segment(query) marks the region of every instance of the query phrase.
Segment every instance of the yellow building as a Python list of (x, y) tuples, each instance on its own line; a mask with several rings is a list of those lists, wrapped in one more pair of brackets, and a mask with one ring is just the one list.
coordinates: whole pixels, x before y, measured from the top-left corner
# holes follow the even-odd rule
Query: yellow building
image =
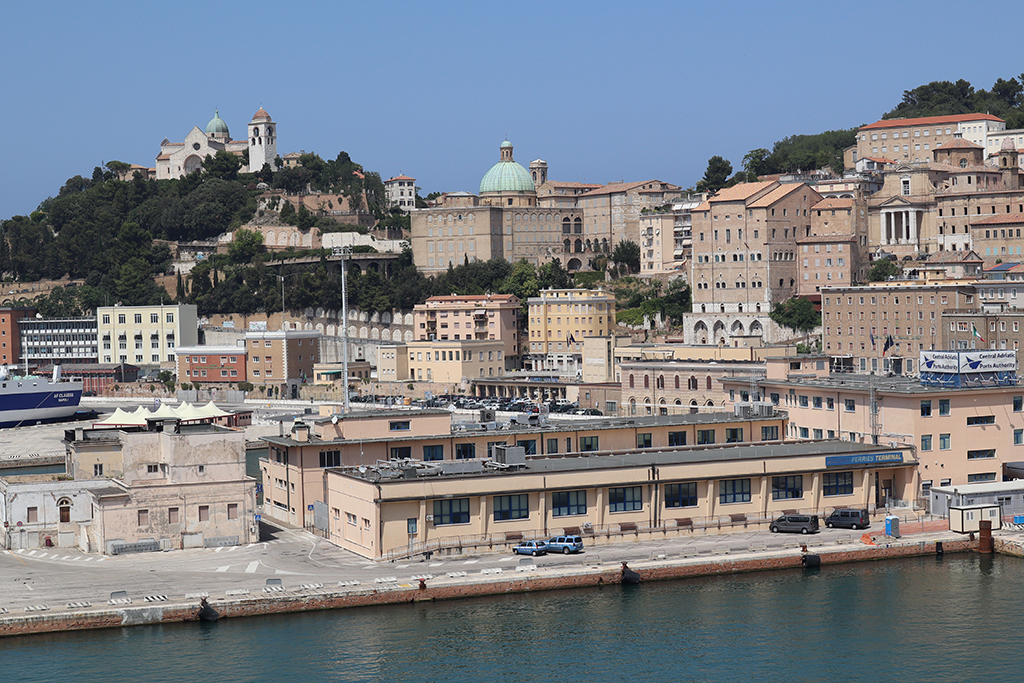
[(430, 340), (396, 345), (380, 346), (378, 358), (378, 377), (380, 382), (397, 381), (418, 381), (451, 384), (458, 384), (476, 378), (503, 376), (505, 364), (504, 356), (505, 343), (498, 340)]
[(683, 449), (627, 454), (587, 454), (570, 458), (538, 458), (522, 460), (520, 453), (505, 452), (506, 467), (464, 467), (471, 463), (388, 463), (375, 468), (327, 468), (324, 478), (329, 516), (328, 540), (367, 558), (395, 559), (427, 552), (458, 552), (487, 549), (505, 552), (522, 539), (543, 539), (562, 534), (582, 534), (587, 547), (629, 539), (689, 535), (695, 530), (765, 526), (779, 515), (799, 512), (824, 516), (834, 508), (857, 507), (873, 511), (882, 506), (878, 484), (881, 477), (892, 483), (895, 496), (908, 496), (917, 486), (917, 459), (909, 447), (886, 448), (836, 441), (828, 442)]
[(771, 415), (738, 416), (733, 413), (709, 413), (609, 420), (603, 419), (548, 425), (510, 425), (509, 429), (498, 430), (480, 424), (454, 432), (449, 410), (428, 409), (407, 411), (371, 411), (332, 415), (324, 413), (306, 423), (296, 422), (290, 435), (262, 437), (270, 445), (268, 457), (259, 461), (264, 483), (266, 515), (293, 525), (314, 523), (310, 506), (324, 502), (324, 468), (358, 466), (379, 462), (415, 459), (428, 463), (445, 461), (475, 467), (486, 458), (493, 457), (497, 446), (522, 447), (525, 457), (578, 455), (584, 453), (604, 454), (667, 449), (696, 445), (705, 447), (715, 443), (778, 442), (785, 431), (785, 413), (773, 411)]
[(615, 323), (616, 304), (614, 294), (600, 290), (574, 289), (542, 290), (539, 296), (528, 298), (529, 312), (529, 356), (534, 370), (556, 370), (566, 374), (575, 375), (582, 373), (581, 356), (585, 339), (589, 337), (602, 337), (610, 335)]
[(97, 312), (97, 331), (100, 343), (99, 356), (102, 363), (130, 363), (141, 366), (158, 366), (163, 363), (173, 370), (176, 361), (174, 349), (178, 346), (195, 346), (198, 342), (196, 305), (188, 304), (180, 305), (126, 306), (98, 307)]

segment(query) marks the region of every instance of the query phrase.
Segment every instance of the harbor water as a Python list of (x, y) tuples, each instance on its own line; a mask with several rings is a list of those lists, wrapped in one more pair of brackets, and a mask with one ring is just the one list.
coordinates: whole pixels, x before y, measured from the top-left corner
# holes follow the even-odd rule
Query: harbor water
[(395, 606), (225, 620), (210, 625), (191, 623), (0, 639), (0, 678), (7, 682), (168, 681), (438, 681), (833, 681), (1020, 681), (1024, 667), (1021, 620), (1024, 563), (1018, 558), (964, 554), (665, 582)]

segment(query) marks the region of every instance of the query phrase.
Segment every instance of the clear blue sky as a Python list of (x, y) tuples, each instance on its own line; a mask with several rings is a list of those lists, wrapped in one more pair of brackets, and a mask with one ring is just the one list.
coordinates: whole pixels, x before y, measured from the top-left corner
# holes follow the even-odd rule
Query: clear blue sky
[(387, 178), (400, 172), (416, 177), (422, 191), (477, 191), (481, 177), (498, 158), (498, 146), (507, 134), (519, 163), (545, 158), (554, 180), (599, 182), (656, 178), (689, 187), (700, 178), (710, 155), (723, 155), (738, 168), (745, 152), (788, 136), (856, 126), (876, 120), (900, 101), (903, 91), (934, 80), (968, 79), (977, 89), (1022, 72), (1015, 29), (1024, 14), (1022, 3), (998, 1), (975, 7), (953, 2), (718, 2), (321, 2), (192, 2), (8, 3), (4, 13), (0, 164), (0, 218), (30, 212), (69, 178), (113, 159), (152, 166), (162, 138), (180, 142), (193, 125), (204, 127), (217, 107), (237, 139), (261, 104), (279, 125), (278, 152), (313, 151), (328, 159), (344, 149), (357, 162)]

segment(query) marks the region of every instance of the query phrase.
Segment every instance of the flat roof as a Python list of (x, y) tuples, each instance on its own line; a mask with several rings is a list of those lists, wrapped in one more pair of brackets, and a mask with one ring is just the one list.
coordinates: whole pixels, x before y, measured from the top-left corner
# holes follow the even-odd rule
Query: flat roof
[[(315, 437), (312, 432), (308, 441), (300, 442), (289, 436), (262, 436), (262, 440), (282, 446), (309, 445), (327, 445), (340, 443), (385, 441), (389, 442), (414, 441), (430, 439), (459, 438), (482, 434), (500, 437), (504, 435), (517, 436), (555, 432), (597, 432), (605, 430), (696, 425), (742, 423), (785, 419), (787, 412), (776, 407), (772, 416), (760, 416), (740, 417), (731, 412), (689, 413), (661, 416), (611, 417), (589, 417), (584, 421), (558, 420), (557, 415), (549, 415), (549, 424), (542, 426), (513, 426), (507, 429), (483, 430), (468, 429), (463, 431), (424, 435), (410, 435), (404, 436), (390, 433), (383, 438), (324, 440)], [(452, 414), (446, 410), (431, 410), (394, 412), (385, 410), (367, 411), (376, 417), (385, 416), (391, 418), (399, 418), (410, 415), (437, 414)], [(332, 417), (319, 417), (312, 422), (328, 422)]]
[[(764, 375), (759, 375), (755, 378), (762, 386), (773, 385), (789, 385), (796, 388), (800, 386), (857, 391), (870, 391), (871, 376), (861, 374), (833, 373), (828, 377), (798, 376), (790, 375), (784, 380), (765, 379)], [(874, 376), (873, 380), (875, 392), (887, 393), (928, 394), (962, 391), (995, 390), (1020, 391), (1020, 385), (999, 385), (967, 386), (959, 388), (921, 385), (920, 379), (902, 376)], [(749, 384), (751, 377), (733, 376), (718, 380)]]
[(1004, 493), (1010, 491), (1019, 491), (1024, 490), (1024, 480), (1014, 480), (1005, 482), (989, 482), (969, 484), (944, 486), (935, 486), (931, 487), (931, 491), (948, 495), (978, 495), (990, 493)]
[[(485, 469), (481, 472), (456, 471), (448, 474), (442, 473), (418, 477), (422, 479), (439, 476), (448, 479), (465, 477), (506, 476), (521, 473), (529, 474), (571, 472), (586, 470), (631, 468), (712, 462), (753, 460), (758, 461), (780, 458), (811, 456), (886, 454), (901, 452), (902, 458), (898, 461), (843, 463), (842, 468), (893, 467), (918, 464), (909, 446), (887, 448), (847, 441), (832, 440), (828, 441), (810, 441), (775, 444), (739, 444), (732, 446), (694, 447), (650, 450), (620, 454), (574, 454), (528, 457), (524, 468), (515, 470), (501, 470)], [(346, 476), (381, 483), (411, 481), (404, 478), (379, 478), (372, 468), (363, 473), (356, 467), (330, 468)], [(464, 461), (446, 461), (463, 465)], [(444, 467), (432, 462), (425, 465)]]

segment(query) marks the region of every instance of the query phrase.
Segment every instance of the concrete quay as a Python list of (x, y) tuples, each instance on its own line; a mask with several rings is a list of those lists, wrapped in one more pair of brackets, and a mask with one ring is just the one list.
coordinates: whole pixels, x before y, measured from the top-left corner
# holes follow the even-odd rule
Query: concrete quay
[[(874, 545), (866, 545), (859, 532), (828, 530), (814, 536), (776, 535), (760, 531), (606, 545), (578, 556), (519, 557), (509, 554), (455, 555), (405, 562), (372, 562), (338, 548), (302, 530), (269, 529), (264, 542), (231, 548), (214, 548), (109, 557), (88, 556), (58, 548), (0, 553), (0, 636), (195, 621), (201, 597), (206, 597), (222, 618), (445, 600), (498, 594), (620, 584), (623, 561), (649, 581), (802, 567), (804, 554), (817, 555), (822, 567), (844, 563), (936, 554), (936, 543), (941, 541), (944, 554), (975, 550), (977, 542), (947, 531), (923, 531), (892, 540), (873, 532)], [(1019, 532), (996, 537), (996, 551), (1024, 557), (1024, 535)]]

